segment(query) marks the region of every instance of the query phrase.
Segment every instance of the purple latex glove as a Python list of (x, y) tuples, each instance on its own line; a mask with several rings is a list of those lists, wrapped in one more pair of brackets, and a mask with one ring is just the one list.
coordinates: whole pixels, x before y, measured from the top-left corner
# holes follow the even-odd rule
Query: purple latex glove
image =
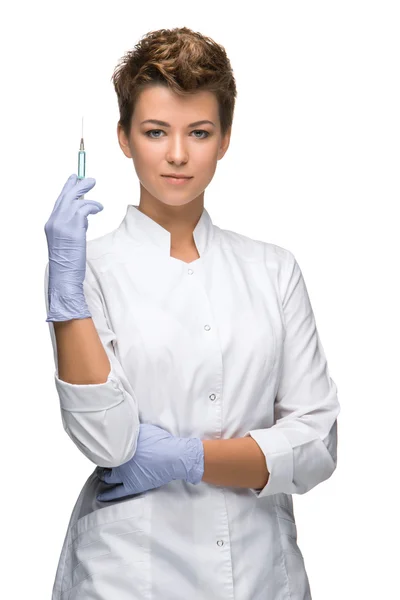
[(97, 476), (104, 482), (114, 486), (110, 489), (97, 495), (97, 500), (104, 501), (113, 500), (159, 487), (175, 480), (182, 480), (197, 485), (202, 479), (204, 472), (204, 447), (200, 438), (185, 438), (175, 437), (165, 430), (155, 425), (149, 424), (140, 424), (139, 434), (136, 452), (132, 458), (124, 464), (110, 469), (101, 467), (97, 468)]
[(83, 199), (83, 194), (93, 188), (96, 183), (95, 178), (78, 179), (77, 175), (73, 174), (67, 180), (55, 204), (52, 212), (44, 228), (48, 244), (49, 266), (48, 296), (49, 300), (49, 310), (46, 321), (51, 322), (91, 317), (84, 295), (83, 286), (86, 270), (86, 234), (88, 227), (88, 215), (97, 213), (105, 208), (99, 202)]

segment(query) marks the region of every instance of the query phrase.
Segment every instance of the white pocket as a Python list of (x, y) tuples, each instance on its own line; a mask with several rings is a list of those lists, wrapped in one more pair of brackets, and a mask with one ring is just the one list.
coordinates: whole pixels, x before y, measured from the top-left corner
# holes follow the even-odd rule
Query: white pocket
[(285, 553), (296, 554), (303, 558), (302, 553), (297, 543), (297, 527), (295, 521), (293, 510), (292, 497), (282, 493), (276, 495), (275, 503), (276, 511), (279, 523), (279, 527), (283, 550)]
[(71, 600), (78, 597), (115, 598), (121, 599), (138, 597), (147, 598), (150, 584), (149, 577), (149, 518), (146, 513), (148, 504), (145, 496), (140, 496), (98, 509), (82, 517), (69, 529), (61, 591), (61, 598)]

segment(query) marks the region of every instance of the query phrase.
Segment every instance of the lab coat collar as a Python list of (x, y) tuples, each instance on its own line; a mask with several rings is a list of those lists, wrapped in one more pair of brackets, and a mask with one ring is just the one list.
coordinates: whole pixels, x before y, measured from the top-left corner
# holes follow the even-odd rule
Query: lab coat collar
[[(147, 215), (140, 211), (136, 205), (128, 205), (125, 216), (121, 224), (120, 228), (129, 239), (140, 244), (150, 244), (159, 249), (168, 256), (170, 255), (171, 241), (171, 233)], [(215, 235), (214, 228), (211, 218), (205, 207), (194, 229), (193, 234), (194, 240), (200, 257), (208, 250)]]

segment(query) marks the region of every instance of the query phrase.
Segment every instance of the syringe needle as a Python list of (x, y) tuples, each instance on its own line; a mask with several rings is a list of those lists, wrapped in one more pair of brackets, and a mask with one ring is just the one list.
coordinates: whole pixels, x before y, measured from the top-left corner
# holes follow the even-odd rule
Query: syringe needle
[[(80, 148), (78, 154), (78, 179), (80, 180), (85, 178), (86, 156), (85, 147), (84, 149), (83, 127), (83, 115), (82, 118), (82, 129), (81, 134), (82, 134), (80, 142)], [(85, 196), (81, 196), (82, 200)]]
[(80, 151), (84, 151), (84, 144), (83, 127), (83, 115), (82, 118), (82, 129), (81, 136), (80, 147)]

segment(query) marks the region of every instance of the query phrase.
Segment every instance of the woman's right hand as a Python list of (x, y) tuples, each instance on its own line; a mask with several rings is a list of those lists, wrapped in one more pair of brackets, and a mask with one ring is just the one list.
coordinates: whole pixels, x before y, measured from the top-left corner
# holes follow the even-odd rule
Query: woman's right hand
[[(47, 321), (56, 320), (68, 320), (74, 318), (85, 318), (71, 315), (88, 312), (84, 302), (83, 287), (86, 270), (86, 233), (88, 226), (88, 215), (100, 212), (104, 207), (98, 202), (79, 198), (95, 186), (96, 180), (92, 178), (78, 180), (77, 175), (73, 174), (67, 180), (55, 204), (52, 212), (44, 228), (48, 244), (49, 266), (49, 300), (53, 297), (53, 310), (50, 302), (50, 309)], [(78, 310), (81, 305), (82, 311)]]

